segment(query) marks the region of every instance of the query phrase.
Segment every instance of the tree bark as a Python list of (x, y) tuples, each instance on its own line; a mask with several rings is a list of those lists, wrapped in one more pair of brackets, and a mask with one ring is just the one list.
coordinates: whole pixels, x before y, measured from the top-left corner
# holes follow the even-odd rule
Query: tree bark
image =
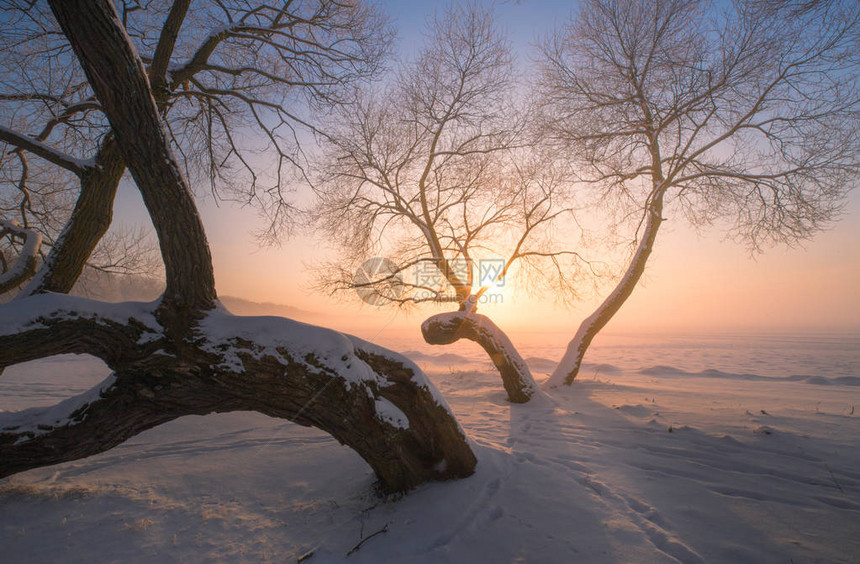
[(212, 308), (216, 295), (211, 257), (204, 230), (188, 185), (170, 151), (168, 139), (153, 98), (144, 67), (121, 23), (113, 5), (106, 0), (49, 0), (52, 10), (75, 53), (99, 101), (116, 137), (120, 152), (141, 193), (157, 234), (166, 272), (166, 285), (163, 314), (178, 318), (172, 325), (182, 327), (185, 318), (197, 311)]
[[(48, 292), (69, 293), (75, 285), (93, 252), (111, 225), (114, 201), (120, 181), (125, 170), (125, 165), (114, 137), (109, 135), (100, 147), (94, 161), (94, 166), (78, 167), (73, 160), (71, 164), (55, 163), (70, 169), (80, 176), (80, 194), (68, 222), (52, 247), (44, 263), (28, 285), (19, 293), (19, 297)], [(149, 74), (154, 96), (160, 108), (166, 101), (168, 90), (165, 77), (177, 37), (189, 5), (188, 0), (179, 0), (174, 2), (160, 38)], [(17, 142), (17, 146), (32, 150), (31, 146)], [(45, 157), (47, 153), (43, 151), (36, 154)]]
[(513, 403), (524, 403), (530, 400), (538, 388), (527, 365), (504, 332), (486, 316), (468, 311), (459, 311), (434, 315), (425, 321), (421, 326), (423, 337), (428, 344), (439, 345), (451, 344), (461, 339), (467, 339), (478, 343), (490, 357), (500, 374), (509, 400)]
[(562, 384), (571, 385), (578, 374), (585, 354), (593, 339), (620, 309), (632, 293), (645, 270), (648, 259), (652, 252), (660, 226), (662, 223), (663, 193), (659, 191), (657, 196), (648, 208), (644, 233), (624, 275), (611, 293), (591, 315), (582, 322), (574, 337), (570, 342), (562, 359), (547, 382), (551, 388)]
[(114, 138), (109, 135), (100, 148), (95, 160), (96, 166), (87, 168), (80, 177), (80, 194), (68, 222), (52, 247), (44, 263), (34, 278), (21, 292), (20, 297), (47, 292), (69, 293), (75, 285), (94, 250), (111, 225), (114, 200), (125, 166)]
[[(284, 319), (235, 317), (220, 311), (207, 313), (201, 324), (211, 321), (216, 330), (196, 329), (193, 343), (176, 343), (147, 311), (129, 311), (129, 304), (110, 305), (67, 296), (49, 295), (26, 298), (3, 306), (6, 328), (0, 327), (0, 367), (61, 353), (91, 354), (105, 361), (115, 375), (89, 392), (55, 406), (0, 414), (0, 478), (29, 469), (74, 460), (102, 452), (141, 432), (184, 415), (237, 411), (254, 411), (322, 429), (357, 452), (371, 466), (385, 488), (401, 491), (426, 481), (465, 477), (473, 472), (476, 460), (460, 427), (419, 369), (405, 358), (355, 338)], [(307, 352), (307, 343), (327, 343), (324, 352)], [(246, 330), (261, 323), (259, 335)]]
[(149, 71), (149, 78), (153, 94), (157, 102), (162, 102), (166, 99), (169, 92), (167, 81), (167, 74), (171, 57), (174, 51), (179, 32), (185, 19), (191, 0), (174, 0), (162, 29)]

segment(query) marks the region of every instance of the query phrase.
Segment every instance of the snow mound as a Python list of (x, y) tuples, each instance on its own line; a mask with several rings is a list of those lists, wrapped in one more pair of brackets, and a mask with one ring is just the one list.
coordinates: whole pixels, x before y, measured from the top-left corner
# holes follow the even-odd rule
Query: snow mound
[(766, 376), (748, 373), (734, 373), (726, 372), (715, 369), (707, 369), (697, 372), (692, 372), (669, 366), (659, 365), (640, 369), (639, 373), (643, 375), (654, 376), (666, 378), (691, 377), (698, 378), (709, 378), (726, 380), (772, 382), (795, 382), (816, 385), (860, 386), (860, 377), (854, 376), (840, 376), (828, 378), (823, 376), (815, 375)]
[(475, 360), (457, 354), (451, 353), (430, 354), (421, 352), (416, 350), (411, 350), (401, 353), (415, 362), (431, 363), (439, 365), (457, 365), (476, 364)]

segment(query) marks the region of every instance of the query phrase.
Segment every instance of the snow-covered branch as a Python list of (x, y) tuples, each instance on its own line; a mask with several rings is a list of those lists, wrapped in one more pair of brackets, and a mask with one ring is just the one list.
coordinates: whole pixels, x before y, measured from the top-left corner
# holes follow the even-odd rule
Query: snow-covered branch
[(19, 286), (35, 275), (42, 239), (40, 234), (34, 230), (23, 227), (16, 222), (0, 219), (0, 240), (5, 236), (20, 238), (24, 241), (16, 260), (11, 267), (5, 265), (0, 274), (0, 295)]
[(538, 390), (528, 367), (505, 333), (486, 316), (472, 312), (462, 311), (437, 314), (422, 322), (421, 329), (426, 342), (436, 345), (451, 344), (461, 339), (471, 340), (479, 344), (487, 353), (500, 373), (509, 401), (516, 403), (527, 403)]
[(462, 477), (472, 473), (476, 461), (463, 433), (438, 391), (415, 364), (402, 356), (362, 340), (330, 330), (276, 317), (235, 317), (220, 309), (206, 313), (180, 351), (153, 316), (157, 304), (128, 303), (109, 304), (54, 294), (30, 297), (0, 306), (0, 367), (63, 353), (88, 353), (102, 359), (115, 372), (109, 379), (82, 395), (49, 407), (0, 414), (0, 477), (33, 468), (71, 460), (102, 452), (147, 429), (185, 415), (237, 411), (254, 411), (321, 429), (358, 452), (376, 472), (385, 487), (394, 490), (407, 490), (426, 480)]
[(0, 140), (23, 150), (27, 151), (44, 159), (49, 162), (80, 176), (92, 165), (91, 161), (78, 159), (67, 154), (36, 139), (8, 128), (0, 125)]

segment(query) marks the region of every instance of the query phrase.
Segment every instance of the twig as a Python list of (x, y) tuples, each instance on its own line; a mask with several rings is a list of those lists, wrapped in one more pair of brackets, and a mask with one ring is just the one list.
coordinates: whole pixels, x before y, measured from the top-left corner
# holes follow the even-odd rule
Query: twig
[(388, 523), (381, 529), (373, 533), (367, 537), (360, 540), (348, 553), (347, 551), (346, 557), (351, 555), (361, 548), (361, 546), (369, 540), (378, 535), (384, 533), (388, 532)]
[(297, 564), (299, 564), (310, 558), (314, 555), (317, 548), (319, 548), (318, 546), (314, 548), (313, 548), (301, 555), (297, 557), (297, 561), (296, 559)]
[(845, 492), (836, 479), (832, 471), (829, 466), (825, 462), (824, 464), (829, 473), (831, 477), (831, 478), (836, 486), (843, 495), (845, 495)]

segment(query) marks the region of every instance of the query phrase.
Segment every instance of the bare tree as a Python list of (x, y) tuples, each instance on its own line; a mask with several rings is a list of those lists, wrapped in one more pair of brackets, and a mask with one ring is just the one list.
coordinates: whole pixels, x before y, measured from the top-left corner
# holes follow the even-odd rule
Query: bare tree
[[(165, 3), (120, 2), (118, 8), (124, 26), (142, 56), (174, 150), (193, 185), (208, 185), (215, 196), (257, 205), (269, 220), (268, 236), (275, 235), (288, 225), (290, 215), (289, 180), (302, 171), (301, 129), (314, 130), (310, 119), (312, 110), (338, 103), (347, 86), (376, 72), (392, 35), (383, 17), (370, 5), (325, 0), (290, 2), (281, 8), (236, 0), (191, 4), (190, 0)], [(45, 261), (51, 265), (41, 271), (26, 289), (27, 293), (68, 291), (110, 225), (112, 202), (125, 169), (99, 104), (76, 64), (46, 5), (22, 0), (3, 0), (0, 7), (9, 22), (0, 42), (2, 77), (0, 95), (0, 140), (10, 147), (0, 162), (0, 212), (2, 217), (39, 230), (51, 250)]]
[[(252, 410), (322, 429), (359, 452), (389, 489), (407, 489), (426, 480), (470, 475), (476, 462), (460, 427), (419, 369), (403, 357), (355, 338), (284, 319), (234, 317), (217, 308), (214, 277), (208, 243), (188, 183), (173, 152), (158, 89), (158, 70), (170, 67), (159, 58), (164, 42), (173, 43), (182, 24), (188, 3), (176, 0), (167, 14), (152, 64), (147, 69), (127, 31), (134, 30), (109, 0), (51, 0), (50, 7), (67, 42), (66, 55), (75, 58), (109, 129), (105, 138), (135, 180), (156, 231), (165, 268), (166, 289), (159, 304), (109, 304), (54, 294), (31, 295), (0, 306), (0, 367), (63, 353), (91, 354), (103, 360), (114, 372), (107, 380), (89, 392), (51, 407), (0, 414), (0, 476), (83, 457), (108, 449), (142, 431), (187, 414)], [(96, 160), (68, 157), (64, 151), (22, 135), (6, 134), (25, 149), (60, 167), (101, 170)], [(286, 34), (308, 22), (290, 11), (291, 1), (283, 8), (260, 6), (256, 13), (268, 12)], [(236, 33), (257, 36), (244, 20)], [(331, 8), (362, 10), (353, 4), (332, 3)], [(27, 247), (38, 246), (33, 229), (20, 228), (34, 240)]]
[[(334, 120), (341, 126), (325, 138), (324, 174), (315, 179), (320, 202), (315, 210), (317, 223), (343, 250), (336, 262), (323, 266), (323, 287), (333, 291), (357, 290), (364, 299), (382, 306), (454, 302), (460, 311), (435, 315), (421, 325), (425, 340), (431, 344), (448, 344), (465, 337), (481, 345), (499, 369), (510, 402), (527, 402), (537, 389), (528, 368), (507, 337), (489, 318), (476, 312), (481, 298), (517, 264), (523, 275), (542, 274), (560, 294), (572, 294), (572, 274), (579, 262), (577, 253), (558, 249), (551, 236), (559, 218), (569, 213), (561, 189), (570, 174), (568, 169), (530, 152), (524, 131), (528, 119), (519, 104), (511, 55), (505, 38), (496, 31), (491, 14), (471, 5), (454, 7), (429, 22), (427, 45), (413, 61), (403, 63), (388, 87), (360, 91), (354, 104), (339, 111)], [(383, 253), (391, 263), (362, 267), (362, 260)]]
[(729, 7), (698, 0), (586, 0), (575, 20), (545, 42), (542, 53), (543, 126), (605, 200), (638, 218), (632, 256), (622, 279), (595, 312), (583, 321), (550, 382), (571, 384), (590, 343), (630, 296), (643, 273), (666, 215), (680, 214), (697, 226), (722, 221), (755, 252), (771, 242), (791, 244), (807, 239), (837, 217), (845, 195), (857, 181), (860, 138), (857, 43), (860, 8), (856, 2), (776, 2), (757, 0), (734, 3)]

